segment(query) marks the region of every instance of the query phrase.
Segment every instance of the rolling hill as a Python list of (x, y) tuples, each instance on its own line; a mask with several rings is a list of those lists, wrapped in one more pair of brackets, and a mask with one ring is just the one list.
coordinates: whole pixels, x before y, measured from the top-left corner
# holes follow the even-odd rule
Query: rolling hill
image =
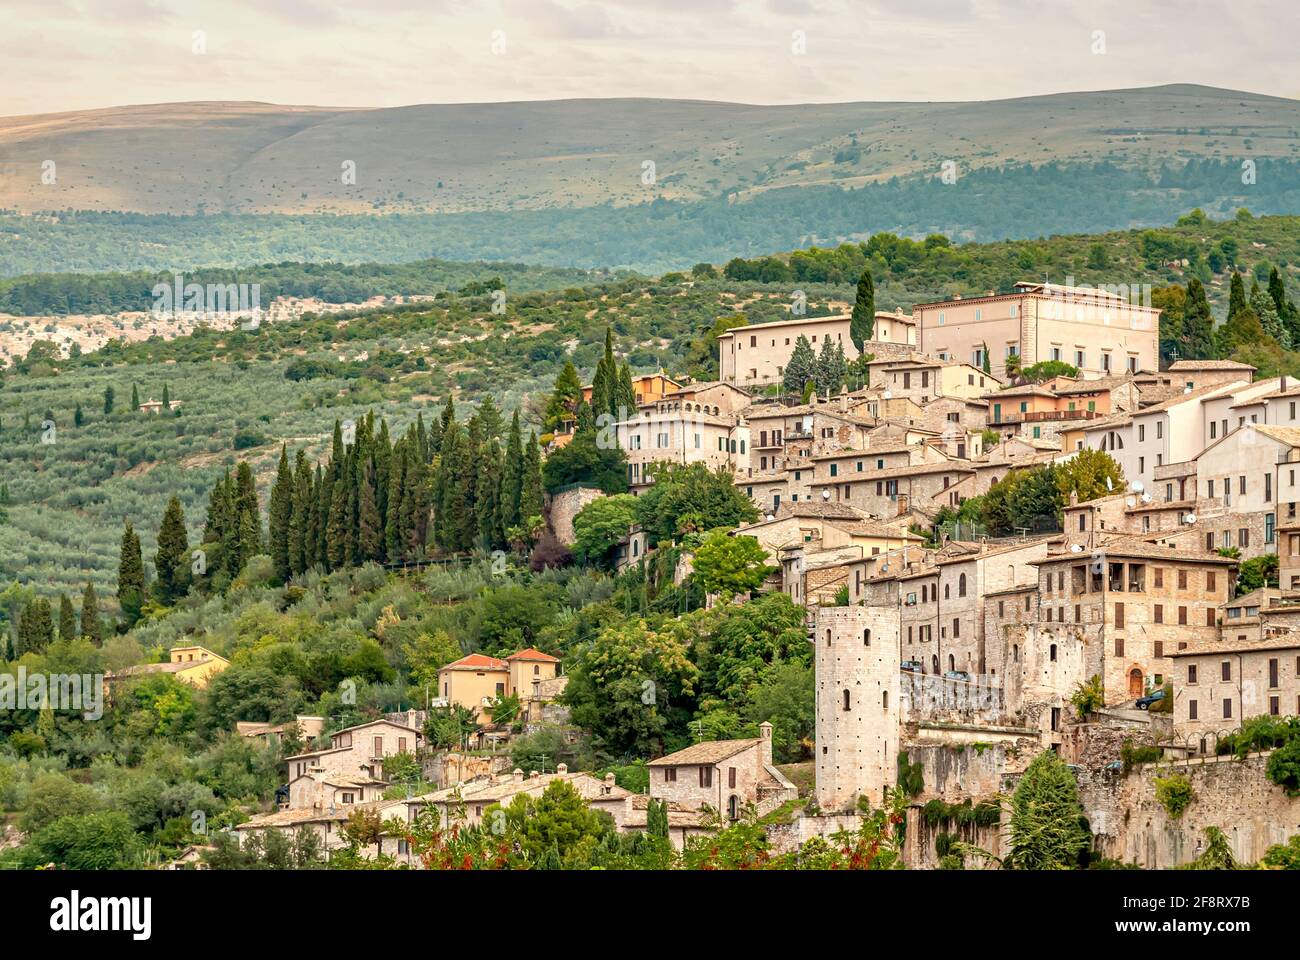
[[(1300, 157), (1300, 101), (1193, 85), (1171, 85), (1152, 88), (1060, 94), (989, 102), (828, 104), (781, 106), (643, 99), (576, 100), (410, 106), (376, 110), (222, 102), (159, 104), (0, 119), (0, 207), (26, 213), (60, 209), (132, 211), (146, 213), (310, 213), (514, 211), (638, 203), (650, 199), (690, 201), (797, 186), (856, 186), (898, 177), (937, 173), (946, 160), (965, 170), (1025, 163), (1106, 161), (1151, 169), (1168, 160)], [(56, 183), (42, 183), (42, 163), (55, 161)], [(355, 162), (355, 185), (343, 183), (342, 165)], [(643, 183), (643, 163), (655, 163), (654, 183)]]

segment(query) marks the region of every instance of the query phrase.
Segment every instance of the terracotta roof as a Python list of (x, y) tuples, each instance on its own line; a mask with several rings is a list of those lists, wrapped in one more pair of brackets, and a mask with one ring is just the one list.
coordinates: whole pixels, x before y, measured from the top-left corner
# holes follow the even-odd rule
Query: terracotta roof
[(1201, 371), (1254, 371), (1258, 369), (1250, 364), (1229, 360), (1203, 359), (1205, 360), (1177, 360), (1168, 367), (1168, 372)]
[(849, 482), (871, 481), (881, 479), (900, 478), (937, 473), (971, 473), (975, 472), (967, 461), (954, 460), (942, 463), (920, 464), (875, 470), (861, 475), (854, 474), (844, 477), (836, 477), (812, 483), (811, 487), (833, 486)]
[(486, 669), (497, 670), (508, 670), (508, 664), (503, 660), (478, 653), (473, 653), (444, 666), (440, 670), (482, 670)]
[(374, 810), (382, 801), (335, 805), (334, 812), (330, 813), (328, 809), (302, 808), (281, 810), (265, 814), (256, 815), (243, 823), (236, 825), (235, 830), (242, 830), (292, 826), (315, 822), (345, 822), (355, 810)]
[(536, 661), (554, 663), (558, 663), (560, 659), (530, 647), (519, 651), (507, 657), (507, 661), (519, 660), (524, 661)]
[(1212, 553), (1208, 553), (1173, 544), (1163, 545), (1135, 537), (1117, 536), (1106, 540), (1090, 549), (1086, 548), (1080, 553), (1068, 552), (1050, 553), (1045, 559), (1029, 561), (1034, 564), (1041, 564), (1072, 560), (1082, 562), (1090, 559), (1092, 553), (1101, 553), (1121, 557), (1136, 557), (1150, 559), (1160, 559), (1181, 562), (1200, 562), (1231, 566), (1237, 565), (1238, 561)]
[(706, 765), (716, 763), (736, 755), (761, 743), (761, 739), (706, 741), (698, 743), (669, 755), (650, 761), (648, 766)]
[(1293, 446), (1300, 446), (1300, 427), (1262, 424), (1246, 424), (1258, 432), (1278, 441)]

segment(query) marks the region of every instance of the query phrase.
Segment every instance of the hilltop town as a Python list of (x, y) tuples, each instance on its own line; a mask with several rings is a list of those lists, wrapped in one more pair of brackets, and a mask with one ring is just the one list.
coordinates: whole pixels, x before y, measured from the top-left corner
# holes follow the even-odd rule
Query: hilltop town
[[(870, 865), (932, 868), (1109, 864), (1168, 869), (1214, 857), (1245, 865), (1285, 856), (1299, 787), (1290, 758), (1300, 740), (1300, 522), (1296, 518), (1300, 380), (1229, 359), (1163, 359), (1162, 310), (1125, 291), (1020, 280), (993, 292), (877, 312), (866, 272), (855, 305), (718, 328), (712, 380), (660, 370), (635, 376), (609, 333), (588, 385), (567, 360), (529, 429), (486, 399), (462, 420), (453, 401), (400, 427), (372, 414), (340, 424), (319, 456), (284, 442), (263, 489), (246, 460), (212, 487), (197, 540), (173, 496), (147, 567), (139, 533), (126, 522), (114, 597), (100, 598), (88, 583), (79, 609), (12, 591), (8, 664), (29, 672), (73, 662), (102, 664), (103, 712), (124, 742), (145, 746), (165, 731), (202, 757), (219, 752), (247, 766), (242, 794), (209, 778), (196, 808), (161, 805), (152, 826), (101, 827), (112, 852), (176, 869), (317, 864), (431, 868), (462, 855), (507, 867), (824, 865), (871, 850)], [(92, 735), (82, 719), (18, 713), (8, 742), (31, 758)], [(59, 774), (15, 776), (19, 796), (68, 796), (76, 817), (113, 817), (114, 800)], [(58, 819), (23, 812), (8, 845), (15, 860), (89, 856), (54, 842)], [(1052, 793), (1072, 825), (1052, 850), (1025, 841), (1026, 796)], [(164, 394), (104, 415), (184, 425), (191, 399)], [(528, 828), (564, 809), (565, 827)]]

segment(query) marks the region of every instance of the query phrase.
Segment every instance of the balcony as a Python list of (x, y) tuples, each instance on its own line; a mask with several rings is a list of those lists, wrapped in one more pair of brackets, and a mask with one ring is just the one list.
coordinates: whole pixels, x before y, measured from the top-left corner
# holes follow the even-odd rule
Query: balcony
[(1074, 420), (1087, 420), (1098, 419), (1104, 415), (1095, 411), (1085, 410), (1067, 410), (1065, 411), (1036, 411), (1001, 413), (999, 419), (989, 421), (993, 426), (1027, 423), (1056, 422)]

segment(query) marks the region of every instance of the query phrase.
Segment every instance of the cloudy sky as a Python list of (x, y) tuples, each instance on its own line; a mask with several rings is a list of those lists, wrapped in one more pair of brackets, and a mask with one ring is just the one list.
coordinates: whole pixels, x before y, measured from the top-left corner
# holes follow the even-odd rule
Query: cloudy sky
[(1294, 0), (1094, 0), (497, 0), (369, 0), (353, 3), (324, 0), (0, 0), (0, 116), (136, 103), (193, 100), (249, 100), (335, 106), (392, 106), (416, 103), (636, 96), (780, 103), (867, 100), (966, 100), (1186, 82), (1300, 97), (1300, 72), (1294, 36)]

